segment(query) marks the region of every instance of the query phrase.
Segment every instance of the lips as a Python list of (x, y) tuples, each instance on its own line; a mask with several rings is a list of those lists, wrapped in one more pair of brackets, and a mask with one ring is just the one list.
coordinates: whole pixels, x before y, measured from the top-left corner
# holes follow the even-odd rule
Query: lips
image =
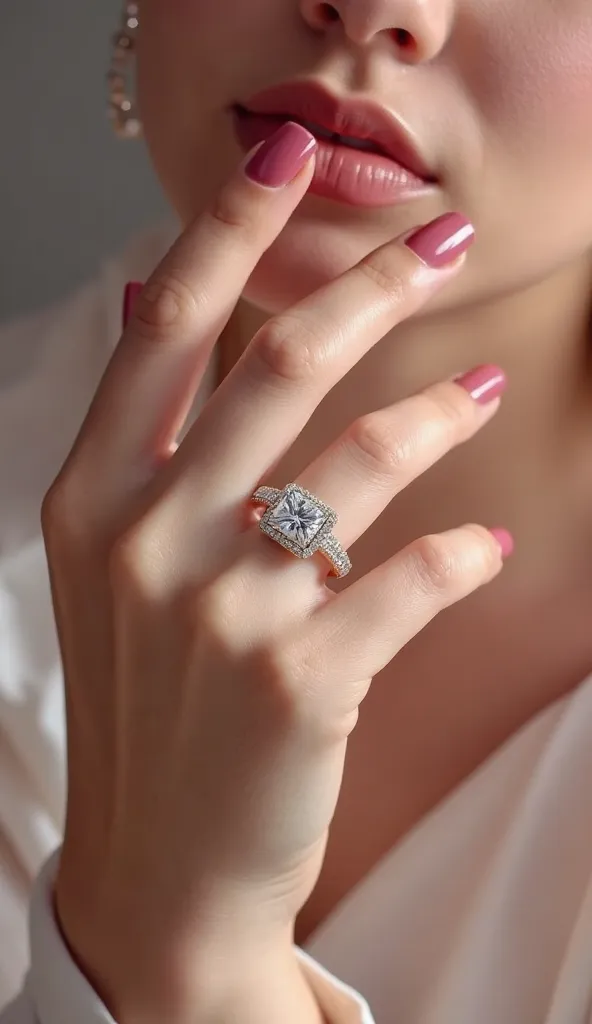
[(296, 121), (316, 135), (319, 140), (347, 146), (360, 152), (384, 156), (425, 183), (434, 183), (437, 179), (408, 130), (391, 112), (370, 100), (349, 98), (339, 98), (317, 83), (301, 81), (284, 83), (255, 95), (244, 104), (237, 104), (236, 111), (238, 116), (260, 115)]

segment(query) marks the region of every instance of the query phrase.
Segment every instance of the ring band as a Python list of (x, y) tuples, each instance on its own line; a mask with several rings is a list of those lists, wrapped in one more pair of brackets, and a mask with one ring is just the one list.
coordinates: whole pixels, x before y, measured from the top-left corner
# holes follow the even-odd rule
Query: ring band
[(319, 551), (331, 564), (330, 575), (340, 578), (346, 576), (352, 567), (348, 554), (332, 533), (338, 519), (337, 513), (317, 497), (299, 485), (292, 482), (282, 490), (267, 486), (260, 486), (251, 497), (252, 504), (265, 506), (266, 510), (259, 523), (260, 530), (299, 558), (307, 558)]

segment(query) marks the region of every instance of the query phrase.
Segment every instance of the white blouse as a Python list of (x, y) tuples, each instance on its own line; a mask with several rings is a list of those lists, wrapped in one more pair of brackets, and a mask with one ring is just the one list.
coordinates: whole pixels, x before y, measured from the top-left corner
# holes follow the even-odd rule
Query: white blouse
[[(312, 937), (301, 959), (330, 1024), (587, 1024), (592, 1022), (592, 677), (528, 723), (398, 843), (338, 907)], [(61, 669), (39, 515), (41, 500), (68, 453), (106, 363), (120, 335), (121, 301), (126, 280), (145, 280), (174, 237), (174, 228), (167, 226), (134, 240), (119, 257), (105, 264), (93, 282), (68, 299), (39, 314), (28, 315), (0, 330), (0, 1008), (0, 1024), (116, 1024), (69, 955), (53, 918), (51, 896), (65, 808), (65, 739)], [(211, 387), (212, 366), (192, 411), (192, 421)]]

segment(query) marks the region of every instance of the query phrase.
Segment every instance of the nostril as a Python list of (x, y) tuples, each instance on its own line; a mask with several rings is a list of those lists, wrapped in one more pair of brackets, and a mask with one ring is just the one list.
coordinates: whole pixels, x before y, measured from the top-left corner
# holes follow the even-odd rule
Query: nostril
[(404, 29), (399, 28), (393, 30), (393, 36), (396, 42), (401, 48), (408, 49), (412, 48), (414, 44), (413, 37), (410, 32)]
[(329, 3), (321, 3), (319, 6), (319, 18), (325, 25), (339, 20), (340, 16), (339, 13), (333, 5)]

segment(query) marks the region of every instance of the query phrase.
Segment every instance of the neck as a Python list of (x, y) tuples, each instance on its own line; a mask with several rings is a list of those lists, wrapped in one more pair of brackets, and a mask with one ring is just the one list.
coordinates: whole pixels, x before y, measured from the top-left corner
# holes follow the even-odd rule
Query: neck
[[(500, 364), (509, 376), (509, 389), (498, 414), (479, 436), (450, 455), (397, 498), (392, 550), (421, 534), (471, 521), (505, 526), (512, 530), (522, 551), (521, 572), (536, 586), (542, 571), (552, 575), (574, 565), (581, 575), (584, 566), (583, 551), (592, 548), (592, 528), (588, 527), (592, 491), (585, 465), (589, 464), (592, 444), (592, 388), (590, 384), (590, 287), (592, 268), (584, 259), (525, 290), (490, 301), (405, 323), (386, 336), (327, 398), (311, 432), (319, 449), (358, 415), (389, 404), (440, 378), (448, 377), (483, 362)], [(227, 372), (266, 316), (242, 302), (222, 339), (223, 374)], [(310, 432), (302, 447), (303, 458), (313, 458)]]

